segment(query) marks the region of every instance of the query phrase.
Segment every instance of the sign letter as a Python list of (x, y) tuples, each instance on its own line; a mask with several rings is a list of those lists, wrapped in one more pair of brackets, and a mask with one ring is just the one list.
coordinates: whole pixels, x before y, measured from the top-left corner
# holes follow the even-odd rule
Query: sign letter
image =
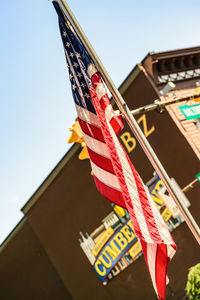
[(154, 130), (155, 132), (155, 126), (152, 126), (150, 130), (147, 129), (147, 123), (146, 116), (144, 113), (137, 121), (138, 124), (140, 124), (142, 120), (143, 125), (143, 129), (145, 137), (148, 137)]
[(135, 138), (131, 137), (130, 133), (128, 132), (124, 132), (120, 137), (123, 142), (125, 146), (129, 153), (130, 152), (136, 147), (136, 142)]

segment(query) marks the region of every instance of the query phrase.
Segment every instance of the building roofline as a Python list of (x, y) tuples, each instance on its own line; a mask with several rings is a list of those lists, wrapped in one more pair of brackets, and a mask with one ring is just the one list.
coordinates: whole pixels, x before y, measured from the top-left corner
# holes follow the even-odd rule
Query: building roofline
[(0, 252), (2, 252), (6, 246), (7, 246), (9, 242), (17, 232), (24, 224), (27, 220), (27, 219), (24, 215), (24, 218), (23, 216), (21, 220), (20, 218), (20, 220), (15, 226), (12, 230), (6, 237), (3, 241), (0, 246)]
[(80, 148), (80, 144), (73, 144), (68, 151), (58, 163), (37, 189), (34, 193), (21, 209), (25, 216), (22, 217), (12, 230), (3, 241), (0, 245), (0, 252), (4, 250), (4, 249), (8, 244), (10, 240), (14, 237), (20, 228), (24, 225), (27, 220), (26, 214), (27, 214), (30, 209), (34, 206), (38, 199), (46, 190), (56, 177), (66, 164), (71, 158), (78, 150)]
[(179, 49), (171, 50), (160, 52), (150, 52), (146, 55), (142, 61), (142, 64), (148, 57), (152, 57), (153, 60), (160, 59), (166, 59), (180, 56), (189, 55), (199, 54), (200, 52), (200, 46), (195, 46), (197, 47), (183, 48)]
[(118, 89), (121, 95), (123, 95), (129, 87), (139, 74), (140, 73), (142, 69), (140, 68), (140, 64), (136, 64), (136, 65), (130, 72), (121, 84)]

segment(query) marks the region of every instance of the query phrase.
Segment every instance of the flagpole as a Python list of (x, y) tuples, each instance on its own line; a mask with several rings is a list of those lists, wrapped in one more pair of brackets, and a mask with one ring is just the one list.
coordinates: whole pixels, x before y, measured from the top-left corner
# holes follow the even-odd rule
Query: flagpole
[(183, 203), (179, 201), (179, 197), (177, 192), (174, 188), (168, 175), (155, 153), (151, 146), (147, 140), (128, 107), (118, 90), (115, 86), (112, 80), (108, 74), (89, 41), (83, 31), (70, 9), (65, 0), (51, 0), (57, 2), (60, 6), (63, 12), (71, 23), (79, 38), (85, 47), (95, 64), (97, 68), (104, 80), (122, 114), (126, 120), (136, 137), (155, 170), (158, 174), (164, 183), (169, 193), (172, 197), (184, 218), (187, 224), (198, 243), (200, 244), (200, 230), (197, 224), (191, 214), (187, 208)]

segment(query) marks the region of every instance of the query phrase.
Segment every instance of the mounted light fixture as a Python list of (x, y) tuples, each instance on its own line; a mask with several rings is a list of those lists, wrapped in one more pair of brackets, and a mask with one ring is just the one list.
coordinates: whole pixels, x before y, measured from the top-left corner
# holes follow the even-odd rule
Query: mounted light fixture
[(175, 88), (176, 85), (172, 82), (168, 82), (160, 92), (160, 93), (162, 96), (166, 96), (167, 94), (168, 93)]

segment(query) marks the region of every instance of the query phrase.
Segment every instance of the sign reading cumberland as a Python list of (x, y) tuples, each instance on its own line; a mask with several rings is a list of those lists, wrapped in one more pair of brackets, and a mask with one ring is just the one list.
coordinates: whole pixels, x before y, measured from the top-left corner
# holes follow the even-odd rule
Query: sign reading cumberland
[(126, 252), (134, 245), (136, 247), (129, 252), (132, 253), (132, 257), (137, 255), (141, 251), (141, 247), (135, 235), (131, 220), (128, 220), (121, 228), (114, 233), (110, 239), (102, 249), (97, 257), (95, 262), (93, 268), (96, 273), (101, 280), (102, 281), (104, 281), (107, 276), (115, 265)]
[(179, 108), (187, 120), (200, 118), (200, 104), (196, 104), (198, 105), (187, 105), (179, 106)]
[[(103, 284), (106, 285), (111, 280), (119, 274), (142, 255), (142, 250), (139, 242), (135, 235), (128, 211), (116, 205), (111, 204), (113, 209), (108, 215), (104, 217), (98, 227), (95, 228), (90, 234), (86, 233), (85, 235), (80, 231), (81, 238), (79, 240), (81, 247), (88, 259), (94, 271)], [(154, 201), (164, 220), (167, 224), (170, 231), (172, 231), (183, 222), (183, 218), (175, 204), (167, 192), (163, 183), (157, 175), (154, 176), (147, 185), (151, 196)]]

